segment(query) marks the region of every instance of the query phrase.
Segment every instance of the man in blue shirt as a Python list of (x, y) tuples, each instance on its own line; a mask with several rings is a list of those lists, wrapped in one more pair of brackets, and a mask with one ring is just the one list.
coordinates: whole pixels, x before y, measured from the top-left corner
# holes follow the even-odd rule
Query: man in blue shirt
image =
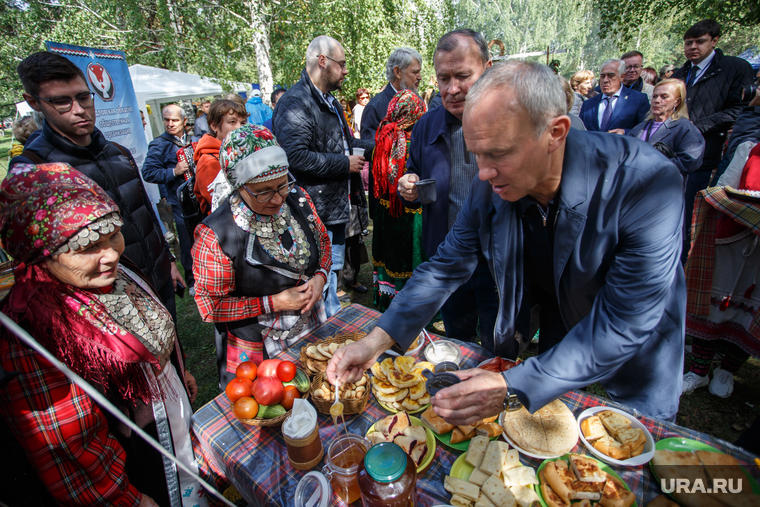
[(494, 341), (498, 344), (514, 336), (519, 309), (532, 301), (530, 292), (537, 286), (551, 303), (541, 308), (542, 340), (545, 321), (554, 322), (551, 347), (502, 374), (475, 369), (456, 372), (463, 382), (438, 392), (432, 402), (436, 413), (454, 425), (469, 424), (521, 404), (532, 413), (571, 390), (600, 381), (612, 399), (653, 417), (672, 421), (677, 411), (682, 382), (686, 292), (684, 274), (679, 261), (683, 205), (682, 178), (675, 165), (647, 144), (629, 137), (571, 129), (563, 90), (550, 68), (536, 63), (510, 60), (487, 71), (469, 91), (462, 124), (468, 148), (478, 158), (479, 180), (474, 181), (468, 199), (435, 257), (419, 267), (367, 338), (336, 351), (325, 372), (330, 382), (358, 380), (360, 371), (371, 366), (380, 354), (393, 346), (405, 351), (446, 298), (469, 278), (478, 265), (478, 254), (482, 252), (496, 281), (501, 303)]

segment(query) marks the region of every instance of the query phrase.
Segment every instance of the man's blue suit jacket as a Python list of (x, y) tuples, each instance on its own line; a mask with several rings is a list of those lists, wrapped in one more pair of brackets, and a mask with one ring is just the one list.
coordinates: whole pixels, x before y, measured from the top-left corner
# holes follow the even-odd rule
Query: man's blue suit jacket
[[(600, 381), (613, 399), (654, 417), (669, 418), (677, 412), (682, 383), (686, 293), (684, 273), (680, 263), (683, 206), (683, 179), (673, 163), (647, 144), (629, 137), (570, 130), (566, 141), (553, 256), (554, 281), (562, 319), (569, 332), (559, 344), (505, 373), (508, 382), (531, 413), (567, 392)], [(478, 252), (485, 256), (499, 292), (500, 308), (495, 331), (496, 344), (513, 338), (523, 294), (523, 234), (519, 203), (504, 201), (494, 194), (489, 183), (475, 179), (468, 198), (455, 224), (433, 258), (416, 269), (412, 277), (377, 324), (390, 335), (405, 350), (451, 294), (470, 277), (478, 263)]]
[[(623, 129), (627, 132), (637, 125), (645, 120), (650, 111), (650, 104), (648, 98), (645, 94), (627, 88), (623, 86), (608, 126), (606, 130)], [(599, 94), (594, 97), (584, 102), (581, 108), (580, 117), (588, 131), (600, 131), (599, 119), (598, 116), (599, 107), (606, 107), (602, 100), (605, 94)]]

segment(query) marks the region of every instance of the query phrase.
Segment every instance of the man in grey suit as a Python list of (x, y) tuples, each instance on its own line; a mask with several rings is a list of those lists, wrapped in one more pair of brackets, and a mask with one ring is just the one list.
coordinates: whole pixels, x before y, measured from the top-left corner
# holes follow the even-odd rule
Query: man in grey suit
[(679, 261), (681, 247), (682, 179), (676, 167), (652, 147), (628, 137), (570, 129), (565, 96), (558, 80), (549, 68), (533, 62), (509, 61), (489, 69), (468, 92), (463, 119), (464, 136), (469, 150), (477, 156), (479, 174), (452, 230), (431, 261), (421, 265), (367, 337), (334, 353), (326, 372), (329, 381), (358, 379), (361, 370), (370, 367), (381, 353), (393, 346), (406, 351), (419, 332), (453, 291), (470, 277), (482, 251), (497, 284), (501, 306), (494, 336), (497, 343), (514, 337), (520, 307), (531, 302), (525, 287), (550, 295), (541, 309), (541, 344), (547, 338), (551, 347), (502, 374), (476, 369), (456, 372), (462, 382), (439, 392), (432, 401), (435, 412), (454, 425), (468, 424), (522, 404), (532, 413), (568, 391), (600, 381), (612, 399), (659, 419), (673, 419), (677, 411), (682, 379), (685, 314), (685, 279)]

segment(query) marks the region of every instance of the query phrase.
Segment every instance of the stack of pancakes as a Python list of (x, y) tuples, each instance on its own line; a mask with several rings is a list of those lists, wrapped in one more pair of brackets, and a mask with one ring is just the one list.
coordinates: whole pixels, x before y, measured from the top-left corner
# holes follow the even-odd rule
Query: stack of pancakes
[(511, 412), (505, 412), (503, 423), (504, 431), (516, 446), (527, 452), (541, 456), (552, 457), (562, 456), (572, 450), (579, 438), (576, 419), (566, 405), (559, 400), (555, 400), (531, 415), (524, 407), (517, 411)]

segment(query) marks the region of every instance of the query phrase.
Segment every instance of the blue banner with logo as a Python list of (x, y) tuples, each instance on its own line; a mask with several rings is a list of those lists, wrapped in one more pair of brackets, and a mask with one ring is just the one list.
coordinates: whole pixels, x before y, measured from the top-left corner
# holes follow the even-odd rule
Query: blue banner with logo
[[(111, 50), (85, 47), (46, 41), (46, 47), (48, 51), (62, 55), (71, 61), (83, 71), (89, 87), (95, 94), (96, 126), (108, 140), (122, 145), (131, 152), (139, 168), (142, 167), (148, 148), (138, 105), (124, 52)], [(152, 203), (157, 203), (160, 197), (157, 185), (143, 182)]]

